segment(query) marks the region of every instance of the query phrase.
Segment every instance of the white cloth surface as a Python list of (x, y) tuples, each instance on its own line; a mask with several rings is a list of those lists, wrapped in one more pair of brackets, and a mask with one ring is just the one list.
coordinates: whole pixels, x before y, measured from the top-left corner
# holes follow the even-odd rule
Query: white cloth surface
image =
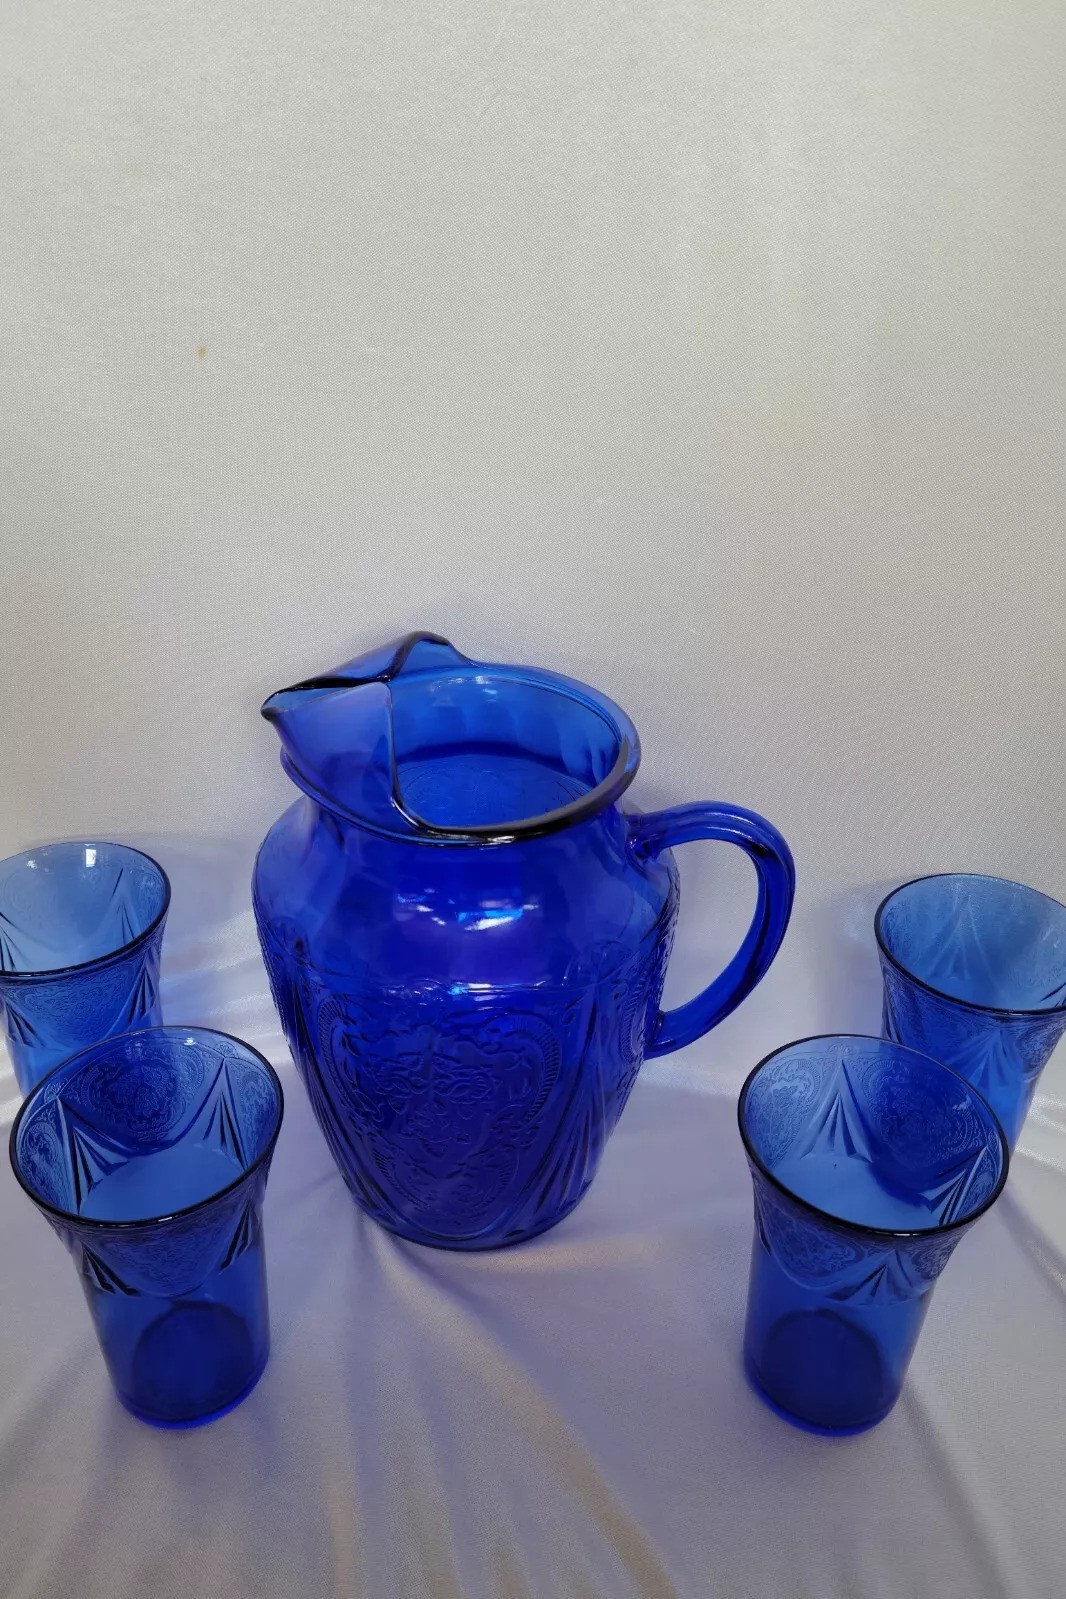
[[(712, 1599), (1061, 1599), (1066, 1529), (1057, 1508), (1062, 1468), (1061, 1364), (1066, 1332), (1066, 1135), (1060, 1059), (1049, 1068), (1005, 1196), (959, 1248), (939, 1284), (901, 1402), (879, 1429), (848, 1441), (815, 1438), (785, 1425), (749, 1391), (738, 1363), (752, 1222), (750, 1186), (735, 1125), (735, 1089), (756, 1056), (812, 1018), (794, 987), (795, 949), (732, 1020), (686, 1053), (646, 1066), (586, 1200), (551, 1234), (509, 1251), (468, 1255), (431, 1251), (391, 1237), (358, 1213), (335, 1169), (282, 1043), (243, 916), (218, 943), (210, 989), (174, 955), (163, 992), (172, 1019), (201, 1019), (244, 1035), (281, 1065), (288, 1106), (266, 1200), (266, 1237), (274, 1347), (264, 1378), (243, 1406), (212, 1425), (183, 1433), (156, 1431), (129, 1417), (113, 1398), (71, 1263), (4, 1165), (0, 1177), (0, 1592), (8, 1599), (290, 1599)], [(877, 1023), (876, 979), (869, 971), (847, 1006), (819, 1017), (822, 1028)], [(9, 1125), (18, 1097), (8, 1075), (4, 1121)]]

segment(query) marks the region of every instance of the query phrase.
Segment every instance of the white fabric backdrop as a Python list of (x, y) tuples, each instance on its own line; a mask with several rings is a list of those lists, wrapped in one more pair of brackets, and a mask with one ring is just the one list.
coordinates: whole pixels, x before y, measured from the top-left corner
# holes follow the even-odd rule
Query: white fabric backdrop
[[(875, 1435), (840, 1449), (794, 1435), (760, 1410), (737, 1377), (735, 1354), (749, 1219), (731, 1098), (750, 1061), (789, 1036), (877, 1023), (870, 912), (886, 883), (956, 865), (1008, 873), (1065, 896), (1063, 707), (1066, 691), (1064, 190), (1066, 13), (1057, 0), (893, 0), (871, 9), (822, 0), (444, 0), (9, 1), (0, 17), (0, 551), (7, 603), (0, 638), (0, 854), (50, 836), (116, 835), (159, 855), (176, 885), (165, 967), (170, 1016), (216, 1023), (279, 1051), (246, 906), (251, 855), (287, 794), (257, 703), (270, 690), (413, 625), (440, 628), (473, 654), (534, 661), (588, 678), (624, 703), (644, 735), (643, 805), (721, 796), (763, 809), (795, 847), (801, 895), (784, 953), (756, 997), (702, 1046), (646, 1074), (587, 1204), (551, 1239), (493, 1261), (427, 1257), (357, 1224), (295, 1090), (269, 1200), (276, 1356), (255, 1400), (206, 1434), (162, 1439), (111, 1406), (68, 1262), (0, 1175), (0, 1590), (9, 1595), (334, 1592), (466, 1596), (964, 1594), (1058, 1595), (1059, 1363), (1064, 1327), (1066, 1064), (1053, 1064), (1007, 1198), (944, 1279), (904, 1408)], [(690, 993), (735, 941), (751, 895), (745, 868), (722, 851), (684, 851), (686, 900), (669, 994)]]

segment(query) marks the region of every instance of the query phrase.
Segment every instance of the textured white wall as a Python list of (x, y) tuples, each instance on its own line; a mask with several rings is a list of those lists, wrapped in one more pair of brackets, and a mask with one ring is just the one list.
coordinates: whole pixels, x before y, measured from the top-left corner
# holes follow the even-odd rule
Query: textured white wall
[[(800, 911), (781, 969), (804, 978), (780, 1015), (784, 976), (764, 987), (760, 1027), (769, 1045), (813, 1023), (876, 1021), (866, 916), (883, 882), (954, 865), (1008, 872), (1063, 895), (1066, 341), (1063, 314), (1066, 9), (1056, 0), (889, 0), (880, 6), (797, 0), (226, 0), (7, 0), (0, 23), (0, 431), (4, 481), (0, 853), (48, 836), (102, 832), (155, 846), (176, 877), (174, 962), (208, 965), (223, 919), (242, 929), (252, 849), (287, 797), (271, 734), (255, 713), (266, 691), (413, 625), (441, 629), (472, 653), (548, 664), (594, 681), (625, 704), (642, 731), (647, 759), (635, 795), (646, 804), (720, 795), (763, 809), (791, 838), (800, 870)], [(690, 894), (674, 989), (694, 983), (715, 886), (723, 906), (716, 945), (734, 936), (745, 873), (686, 852)]]

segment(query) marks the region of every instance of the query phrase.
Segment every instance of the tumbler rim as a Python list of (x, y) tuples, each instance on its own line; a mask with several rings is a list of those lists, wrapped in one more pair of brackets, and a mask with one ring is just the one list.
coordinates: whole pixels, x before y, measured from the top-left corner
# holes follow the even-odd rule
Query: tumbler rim
[(883, 916), (890, 902), (898, 895), (919, 884), (940, 879), (972, 879), (999, 884), (1008, 888), (1021, 890), (1045, 901), (1066, 915), (1066, 905), (1043, 891), (1018, 881), (993, 874), (970, 872), (944, 872), (926, 874), (897, 885), (880, 902), (874, 917), (874, 934), (879, 951), (892, 967), (916, 986), (937, 998), (980, 1014), (995, 1016), (1033, 1019), (1053, 1016), (1066, 1008), (1066, 1003), (1049, 1007), (1005, 1007), (973, 1001), (953, 994), (928, 982), (916, 974), (889, 949), (882, 932)]
[[(271, 1158), (279, 1136), (284, 1114), (284, 1094), (279, 1074), (263, 1054), (245, 1041), (220, 1030), (197, 1025), (165, 1024), (159, 1026), (132, 1030), (98, 1042), (68, 1057), (45, 1076), (27, 1095), (15, 1116), (8, 1142), (10, 1164), (17, 1182), (37, 1208), (64, 1223), (108, 1232), (137, 1230), (187, 1218), (213, 1205), (236, 1190)], [(264, 1069), (276, 1092), (276, 1114), (271, 1132), (254, 1160), (230, 1182), (191, 1205), (147, 1217), (123, 1220), (88, 1217), (52, 1204), (34, 1191), (22, 1175), (17, 1146), (18, 1132), (27, 1112), (44, 1089), (60, 1074), (79, 1065), (87, 1057), (134, 1038), (168, 1034), (196, 1035), (222, 1039), (237, 1046)]]
[(145, 929), (124, 944), (88, 959), (59, 967), (52, 967), (31, 971), (2, 971), (0, 978), (4, 984), (34, 981), (48, 981), (105, 966), (124, 957), (148, 941), (165, 921), (171, 902), (171, 883), (165, 870), (154, 857), (134, 846), (112, 840), (85, 838), (87, 839), (53, 840), (18, 852), (0, 861), (0, 866), (6, 866), (46, 851), (67, 848), (105, 848), (139, 856), (157, 873), (163, 885), (163, 899), (159, 910)]
[[(853, 1033), (831, 1033), (807, 1036), (779, 1046), (761, 1059), (750, 1071), (741, 1088), (737, 1108), (738, 1127), (747, 1158), (763, 1178), (800, 1209), (835, 1227), (887, 1240), (908, 1240), (943, 1236), (969, 1227), (990, 1209), (1002, 1192), (1009, 1174), (1010, 1148), (1000, 1120), (986, 1098), (959, 1072), (921, 1051), (872, 1035)], [(1001, 1171), (992, 1191), (974, 1212), (953, 1221), (920, 1228), (884, 1228), (836, 1215), (796, 1193), (770, 1170), (753, 1146), (746, 1129), (744, 1112), (749, 1091), (760, 1072), (777, 1056), (807, 1044), (835, 1044), (856, 1040), (911, 1055), (956, 1079), (986, 1112), (998, 1136), (1002, 1157)]]

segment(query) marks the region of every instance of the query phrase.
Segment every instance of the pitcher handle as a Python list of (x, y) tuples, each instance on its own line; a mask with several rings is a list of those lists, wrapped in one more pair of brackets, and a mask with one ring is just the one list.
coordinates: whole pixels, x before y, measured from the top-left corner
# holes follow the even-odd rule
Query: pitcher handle
[(725, 841), (739, 846), (752, 861), (757, 875), (758, 891), (754, 916), (740, 948), (724, 970), (698, 995), (679, 1007), (658, 1013), (644, 1056), (651, 1059), (687, 1045), (714, 1027), (739, 1005), (764, 976), (779, 949), (790, 919), (795, 889), (795, 870), (791, 852), (780, 832), (761, 816), (738, 806), (703, 801), (631, 818), (632, 847), (637, 857), (652, 858), (671, 847), (698, 840)]

